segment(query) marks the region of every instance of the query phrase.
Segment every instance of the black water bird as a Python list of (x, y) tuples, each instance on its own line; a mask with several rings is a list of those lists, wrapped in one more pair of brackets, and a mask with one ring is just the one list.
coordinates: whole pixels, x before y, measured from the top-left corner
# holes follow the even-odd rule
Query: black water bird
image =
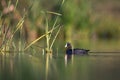
[(78, 48), (72, 49), (72, 47), (71, 43), (67, 42), (65, 46), (66, 50), (66, 55), (70, 56), (70, 55), (74, 54), (83, 55), (88, 55), (89, 50), (85, 49), (80, 49)]

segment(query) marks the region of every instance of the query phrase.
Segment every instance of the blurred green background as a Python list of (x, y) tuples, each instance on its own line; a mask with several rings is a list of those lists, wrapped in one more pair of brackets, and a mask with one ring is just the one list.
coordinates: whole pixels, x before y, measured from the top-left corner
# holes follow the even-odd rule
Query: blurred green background
[[(24, 15), (25, 14), (27, 15), (24, 20), (23, 27), (23, 34), (27, 42), (30, 42), (34, 40), (45, 33), (46, 22), (45, 21), (47, 16), (49, 26), (49, 30), (51, 29), (56, 19), (57, 16), (58, 18), (56, 25), (61, 24), (59, 25), (63, 25), (63, 26), (55, 43), (58, 45), (63, 46), (61, 43), (65, 44), (65, 42), (71, 42), (77, 47), (84, 47), (91, 48), (91, 42), (100, 45), (102, 41), (102, 43), (110, 42), (112, 44), (115, 44), (115, 42), (119, 43), (120, 35), (120, 21), (119, 23), (120, 17), (120, 1), (118, 0), (1, 0), (0, 3), (0, 15), (1, 13), (0, 22), (1, 31), (3, 27), (10, 26), (11, 30), (9, 30), (9, 32), (8, 36), (9, 36), (14, 28)], [(15, 34), (15, 39), (18, 39), (19, 37), (19, 33), (17, 34)], [(40, 39), (41, 45), (45, 39), (42, 39), (41, 41)], [(55, 32), (52, 36), (53, 38), (56, 33)], [(92, 45), (93, 49), (95, 48), (93, 43)], [(51, 13), (45, 13), (48, 12), (53, 12), (53, 14)], [(2, 39), (2, 33), (0, 36)], [(57, 15), (60, 14), (61, 14), (61, 16)], [(114, 45), (111, 46), (113, 46), (116, 48)], [(2, 31), (0, 32), (1, 34), (2, 32)]]
[[(120, 9), (120, 0), (0, 0), (0, 80), (120, 80), (120, 75), (119, 77), (120, 69), (119, 71), (120, 65)], [(89, 49), (94, 53), (89, 53), (89, 56), (75, 56), (68, 61), (64, 59), (65, 53), (64, 46), (66, 42), (71, 42), (74, 48), (75, 47)], [(56, 30), (52, 32), (49, 43), (51, 46), (52, 40), (56, 39), (53, 48), (52, 46), (53, 54), (53, 58), (48, 55), (43, 53), (48, 51), (45, 49), (50, 47), (47, 45), (46, 35), (47, 31), (49, 32), (52, 28)], [(57, 38), (55, 38), (60, 26), (62, 26)], [(31, 44), (28, 50), (24, 51), (29, 44)], [(45, 36), (41, 39), (37, 41), (35, 40), (41, 37), (40, 36)], [(52, 27), (55, 26), (55, 28)]]

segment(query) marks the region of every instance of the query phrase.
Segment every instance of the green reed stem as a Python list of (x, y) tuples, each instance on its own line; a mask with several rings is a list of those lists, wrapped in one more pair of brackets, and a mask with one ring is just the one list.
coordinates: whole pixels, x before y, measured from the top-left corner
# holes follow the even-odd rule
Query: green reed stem
[(15, 6), (14, 11), (16, 11), (16, 6), (17, 8), (18, 2), (20, 0), (17, 0)]
[[(49, 31), (45, 34), (44, 34), (33, 41), (29, 44), (27, 45), (29, 46), (25, 47), (24, 51), (25, 50), (26, 50), (31, 46), (44, 37), (50, 33), (51, 33), (52, 30)], [(55, 31), (56, 28), (58, 27), (54, 28)]]
[(46, 34), (46, 41), (48, 51), (49, 49), (49, 40), (50, 42), (49, 34), (47, 34), (49, 29), (48, 26), (48, 18), (46, 16), (46, 30), (45, 28), (46, 32), (47, 36)]
[(50, 49), (52, 49), (54, 43), (61, 29), (61, 27), (59, 27), (59, 28), (51, 44)]

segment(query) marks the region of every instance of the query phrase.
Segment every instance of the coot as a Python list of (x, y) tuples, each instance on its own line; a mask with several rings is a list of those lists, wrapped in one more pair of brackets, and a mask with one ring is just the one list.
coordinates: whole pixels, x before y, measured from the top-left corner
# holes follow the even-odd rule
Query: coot
[(70, 55), (69, 56), (73, 54), (84, 55), (88, 55), (89, 50), (85, 49), (80, 49), (78, 48), (72, 49), (72, 47), (71, 43), (67, 42), (65, 46), (66, 50), (66, 55)]

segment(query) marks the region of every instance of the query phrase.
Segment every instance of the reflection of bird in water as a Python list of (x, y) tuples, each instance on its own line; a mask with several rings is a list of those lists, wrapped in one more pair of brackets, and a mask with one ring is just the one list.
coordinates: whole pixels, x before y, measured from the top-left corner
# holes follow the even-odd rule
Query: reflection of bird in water
[(71, 43), (67, 42), (65, 46), (66, 50), (65, 59), (65, 65), (66, 67), (69, 60), (71, 60), (69, 61), (73, 63), (73, 55), (88, 55), (89, 50), (85, 49), (80, 49), (78, 48), (72, 49), (72, 47)]
[(78, 48), (72, 49), (72, 47), (71, 43), (67, 42), (65, 46), (66, 50), (66, 54), (67, 58), (71, 58), (72, 53), (73, 54), (78, 55), (88, 55), (89, 50), (85, 49), (80, 49)]

